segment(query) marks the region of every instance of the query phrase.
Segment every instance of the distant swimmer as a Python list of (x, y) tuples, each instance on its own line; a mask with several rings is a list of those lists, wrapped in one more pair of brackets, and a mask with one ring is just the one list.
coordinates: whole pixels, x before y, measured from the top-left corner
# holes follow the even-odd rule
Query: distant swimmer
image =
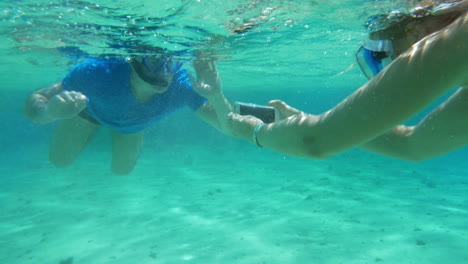
[(90, 58), (75, 66), (62, 81), (46, 88), (35, 91), (27, 99), (24, 108), (25, 116), (33, 122), (43, 124), (58, 121), (52, 140), (49, 156), (52, 163), (59, 167), (66, 167), (72, 164), (84, 147), (90, 142), (98, 127), (103, 126), (112, 129), (112, 171), (116, 174), (128, 174), (133, 170), (142, 149), (144, 131), (163, 117), (184, 106), (189, 106), (197, 116), (219, 130), (223, 130), (212, 104), (217, 105), (218, 109), (230, 109), (231, 105), (219, 91), (213, 97), (207, 92), (210, 102), (195, 91), (209, 87), (212, 91), (220, 90), (220, 83), (214, 62), (206, 59), (196, 59), (194, 63), (198, 81), (194, 81), (186, 70), (182, 68), (182, 63), (162, 53), (149, 56), (132, 56), (127, 59), (104, 59)]

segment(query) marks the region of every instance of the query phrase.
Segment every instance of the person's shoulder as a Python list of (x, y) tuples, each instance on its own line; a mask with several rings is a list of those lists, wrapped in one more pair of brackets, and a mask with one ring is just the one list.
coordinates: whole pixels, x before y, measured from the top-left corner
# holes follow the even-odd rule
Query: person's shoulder
[(67, 75), (68, 78), (92, 78), (104, 78), (108, 77), (111, 78), (124, 75), (130, 72), (130, 65), (126, 62), (122, 60), (106, 60), (93, 58), (89, 58), (77, 64), (73, 69), (71, 69)]
[(126, 62), (122, 60), (110, 59), (105, 59), (89, 58), (79, 63), (75, 68), (75, 70), (89, 71), (94, 72), (98, 71), (99, 72), (105, 72), (109, 73), (113, 70), (121, 68), (128, 68), (129, 64)]
[(95, 85), (98, 83), (105, 83), (110, 81), (117, 82), (124, 82), (128, 77), (130, 70), (130, 66), (127, 62), (118, 60), (107, 60), (92, 58), (88, 58), (78, 64), (72, 69), (68, 73), (63, 80), (64, 87), (70, 89), (70, 87), (83, 86)]

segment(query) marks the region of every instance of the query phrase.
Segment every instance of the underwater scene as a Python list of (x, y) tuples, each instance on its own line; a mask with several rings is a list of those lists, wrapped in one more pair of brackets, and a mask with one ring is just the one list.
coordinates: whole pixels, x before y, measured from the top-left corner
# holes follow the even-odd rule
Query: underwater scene
[[(0, 4), (1, 103), (0, 218), (0, 264), (170, 264), (187, 263), (220, 264), (359, 264), (382, 263), (415, 264), (468, 264), (468, 151), (462, 148), (442, 156), (416, 162), (397, 159), (355, 148), (325, 159), (308, 159), (276, 152), (222, 133), (202, 120), (191, 107), (181, 107), (145, 129), (140, 151), (132, 170), (124, 175), (113, 173), (114, 132), (109, 127), (96, 125), (75, 160), (66, 165), (54, 162), (50, 149), (56, 144), (57, 122), (31, 122), (25, 115), (25, 107), (32, 93), (62, 81), (75, 66), (88, 58), (100, 58), (127, 61), (133, 56), (149, 57), (162, 50), (191, 74), (196, 75), (192, 63), (197, 52), (201, 51), (215, 61), (225, 96), (228, 100), (266, 105), (270, 100), (279, 99), (307, 113), (320, 114), (330, 109), (368, 81), (355, 60), (356, 52), (368, 36), (369, 18), (396, 11), (404, 13), (424, 0), (224, 0), (144, 0), (60, 1), (2, 0)], [(449, 93), (406, 123), (415, 124), (447, 97)], [(75, 138), (65, 138), (60, 144), (73, 146)], [(344, 129), (339, 137), (346, 137), (348, 132)], [(68, 153), (60, 153), (58, 159), (66, 157)]]

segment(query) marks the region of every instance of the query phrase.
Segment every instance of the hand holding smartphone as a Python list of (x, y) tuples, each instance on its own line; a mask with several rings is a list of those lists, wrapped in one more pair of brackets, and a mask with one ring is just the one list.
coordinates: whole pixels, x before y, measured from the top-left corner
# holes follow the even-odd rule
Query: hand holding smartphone
[(264, 122), (265, 123), (272, 123), (279, 120), (279, 114), (277, 109), (273, 107), (260, 105), (249, 103), (236, 102), (234, 105), (234, 109), (235, 113), (242, 115), (250, 115), (258, 118)]

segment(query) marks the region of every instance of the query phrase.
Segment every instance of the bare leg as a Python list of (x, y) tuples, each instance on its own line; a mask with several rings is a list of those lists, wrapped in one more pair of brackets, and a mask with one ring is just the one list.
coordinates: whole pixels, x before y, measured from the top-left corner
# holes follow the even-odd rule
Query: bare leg
[(399, 126), (360, 147), (364, 149), (381, 154), (407, 160), (417, 161), (432, 158), (455, 150), (463, 147), (468, 144), (468, 88), (462, 88), (457, 91), (445, 102), (429, 114), (415, 127)]
[(112, 171), (116, 174), (120, 175), (124, 175), (130, 173), (133, 169), (138, 159), (142, 149), (143, 143), (143, 138), (144, 132), (140, 132), (132, 134), (122, 134), (113, 130), (112, 135), (113, 148), (112, 155)]
[(60, 168), (66, 167), (72, 164), (79, 154), (88, 143), (94, 135), (97, 129), (98, 125), (91, 122), (78, 116), (72, 118), (59, 121), (54, 132), (49, 152), (49, 159), (54, 165)]

